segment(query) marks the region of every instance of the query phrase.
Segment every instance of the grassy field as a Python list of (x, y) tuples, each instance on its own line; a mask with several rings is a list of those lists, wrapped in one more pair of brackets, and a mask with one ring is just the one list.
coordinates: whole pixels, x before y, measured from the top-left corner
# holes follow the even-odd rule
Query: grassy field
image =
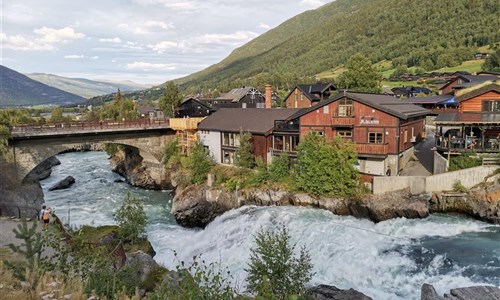
[(485, 61), (484, 59), (481, 59), (477, 60), (471, 60), (463, 62), (461, 65), (454, 67), (446, 68), (442, 68), (434, 71), (439, 72), (447, 72), (466, 71), (470, 73), (477, 72), (478, 72), (482, 70), (481, 68)]

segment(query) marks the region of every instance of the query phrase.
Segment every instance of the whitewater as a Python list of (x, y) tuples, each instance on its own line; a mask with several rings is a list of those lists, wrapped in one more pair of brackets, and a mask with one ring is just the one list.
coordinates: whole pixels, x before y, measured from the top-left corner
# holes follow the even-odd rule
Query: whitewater
[[(134, 188), (123, 182), (115, 182), (122, 177), (111, 172), (107, 154), (102, 152), (58, 154), (61, 165), (54, 167), (51, 177), (41, 182), (47, 204), (55, 209), (59, 217), (73, 226), (115, 224), (112, 213), (119, 208), (127, 192), (143, 201), (148, 220), (147, 234), (156, 252), (155, 260), (171, 270), (182, 261), (188, 262), (196, 255), (208, 263), (216, 262), (228, 268), (233, 276), (232, 280), (240, 289), (244, 288), (245, 271), (255, 234), (261, 230), (278, 228), (284, 224), (288, 229), (292, 240), (298, 247), (305, 245), (310, 253), (315, 273), (310, 285), (324, 284), (333, 285), (343, 289), (354, 288), (375, 299), (420, 299), (420, 288), (423, 283), (431, 283), (441, 295), (453, 288), (475, 285), (489, 285), (500, 286), (500, 226), (490, 224), (458, 216), (432, 215), (425, 219), (394, 219), (375, 224), (371, 221), (336, 215), (324, 210), (299, 207), (260, 207), (246, 206), (226, 213), (216, 219), (204, 229), (187, 229), (177, 225), (170, 212), (172, 197), (170, 191), (151, 191)], [(48, 192), (48, 187), (69, 175), (75, 177), (76, 183), (69, 189)]]

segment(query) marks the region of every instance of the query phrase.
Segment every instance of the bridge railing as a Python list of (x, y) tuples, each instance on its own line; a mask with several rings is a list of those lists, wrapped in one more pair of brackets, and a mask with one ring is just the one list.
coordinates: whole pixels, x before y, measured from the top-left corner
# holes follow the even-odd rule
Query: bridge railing
[(144, 119), (139, 120), (121, 121), (94, 121), (72, 122), (49, 123), (39, 124), (25, 124), (14, 126), (12, 127), (11, 131), (14, 136), (19, 135), (31, 134), (56, 133), (86, 131), (101, 131), (121, 129), (148, 128), (164, 128), (169, 126), (169, 120), (167, 119), (158, 120)]

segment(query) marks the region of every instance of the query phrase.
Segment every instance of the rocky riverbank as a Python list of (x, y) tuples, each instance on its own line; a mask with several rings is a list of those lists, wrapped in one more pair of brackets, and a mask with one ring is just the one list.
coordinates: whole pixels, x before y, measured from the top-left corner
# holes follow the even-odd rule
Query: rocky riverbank
[(425, 218), (431, 213), (459, 213), (491, 223), (500, 224), (500, 174), (491, 177), (485, 182), (465, 193), (455, 197), (451, 194), (444, 193), (424, 194), (413, 196), (407, 191), (394, 192), (381, 195), (367, 194), (349, 198), (314, 198), (308, 195), (269, 189), (259, 189), (229, 192), (222, 188), (203, 185), (192, 185), (177, 191), (173, 201), (172, 212), (178, 223), (183, 226), (190, 227), (204, 227), (218, 216), (229, 210), (246, 205), (258, 205), (262, 206), (279, 205), (311, 206), (328, 210), (338, 215), (349, 215), (360, 218), (364, 218), (377, 222), (399, 217), (410, 218)]

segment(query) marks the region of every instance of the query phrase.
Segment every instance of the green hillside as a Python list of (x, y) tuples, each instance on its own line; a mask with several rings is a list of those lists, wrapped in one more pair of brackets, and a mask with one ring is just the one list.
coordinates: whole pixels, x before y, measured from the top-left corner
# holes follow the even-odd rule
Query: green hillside
[(332, 73), (346, 62), (349, 57), (358, 52), (370, 58), (373, 63), (388, 61), (392, 66), (403, 65), (410, 67), (418, 67), (428, 71), (459, 66), (463, 62), (473, 59), (474, 54), (481, 49), (491, 49), (500, 43), (500, 0), (466, 0), (444, 1), (422, 0), (418, 1), (406, 0), (338, 0), (311, 11), (308, 11), (293, 18), (235, 50), (224, 60), (202, 71), (177, 80), (181, 87), (190, 92), (216, 88), (224, 90), (240, 85), (259, 85), (270, 83), (277, 87), (287, 88), (299, 81), (313, 81), (316, 74), (328, 72)]

